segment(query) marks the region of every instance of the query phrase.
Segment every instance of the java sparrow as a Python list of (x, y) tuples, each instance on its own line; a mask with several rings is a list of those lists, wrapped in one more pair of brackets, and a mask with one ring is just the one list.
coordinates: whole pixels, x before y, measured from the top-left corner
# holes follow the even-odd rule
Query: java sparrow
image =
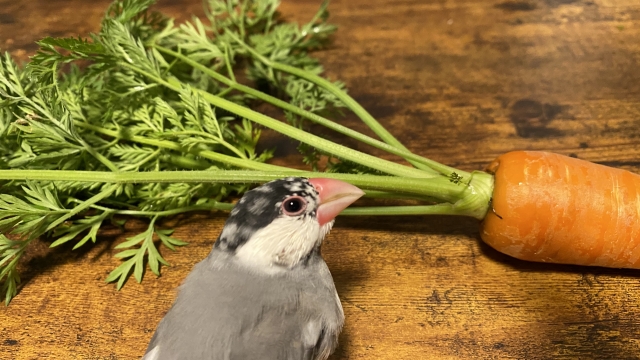
[(209, 255), (196, 265), (180, 287), (174, 304), (158, 325), (142, 360), (324, 360), (335, 350), (344, 319), (343, 311), (329, 270), (320, 253), (322, 241), (333, 225), (335, 216), (364, 194), (359, 188), (344, 182), (330, 179), (309, 179), (292, 177), (273, 181), (246, 192), (233, 209)]

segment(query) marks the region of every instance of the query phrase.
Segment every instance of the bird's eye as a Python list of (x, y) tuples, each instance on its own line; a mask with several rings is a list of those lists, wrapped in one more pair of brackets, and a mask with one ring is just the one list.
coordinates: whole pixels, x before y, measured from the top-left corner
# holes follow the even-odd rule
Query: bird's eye
[(292, 196), (287, 198), (283, 201), (282, 206), (283, 210), (286, 215), (293, 216), (300, 215), (306, 208), (307, 203), (302, 197), (296, 196)]

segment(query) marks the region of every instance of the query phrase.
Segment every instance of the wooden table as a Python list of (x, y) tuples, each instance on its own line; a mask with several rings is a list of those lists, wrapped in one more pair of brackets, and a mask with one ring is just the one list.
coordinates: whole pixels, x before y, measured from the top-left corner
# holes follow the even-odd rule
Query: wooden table
[[(412, 150), (427, 157), (467, 170), (483, 169), (497, 154), (516, 149), (548, 150), (640, 172), (640, 6), (636, 0), (335, 0), (330, 6), (333, 22), (340, 27), (333, 46), (319, 55), (330, 77), (345, 81), (352, 95)], [(351, 218), (340, 217), (322, 252), (334, 276), (346, 314), (346, 323), (335, 359), (633, 359), (640, 358), (640, 275), (639, 271), (549, 265), (519, 261), (497, 253), (479, 240), (477, 220), (462, 218), (436, 217)], [(204, 214), (179, 223), (176, 235), (191, 242), (189, 246), (165, 255), (171, 265), (158, 280), (149, 275), (140, 286), (132, 281), (120, 292), (103, 280), (118, 263), (112, 248), (128, 234), (119, 234), (83, 252), (62, 248), (49, 251), (42, 242), (32, 248), (23, 273), (24, 287), (9, 307), (0, 309), (0, 359), (136, 359), (141, 356), (157, 323), (174, 300), (174, 290), (196, 262), (207, 255), (225, 220), (224, 214)], [(81, 36), (96, 30), (108, 1), (0, 0), (0, 48), (23, 60), (36, 50), (33, 41), (46, 36)], [(321, 0), (285, 0), (281, 9), (289, 19), (308, 20)], [(192, 13), (201, 14), (200, 0), (163, 0), (158, 7), (183, 20)], [(292, 145), (280, 149), (280, 163), (293, 164), (298, 160)], [(351, 115), (343, 122), (359, 130), (366, 130)], [(143, 224), (130, 223), (126, 228), (134, 232)]]

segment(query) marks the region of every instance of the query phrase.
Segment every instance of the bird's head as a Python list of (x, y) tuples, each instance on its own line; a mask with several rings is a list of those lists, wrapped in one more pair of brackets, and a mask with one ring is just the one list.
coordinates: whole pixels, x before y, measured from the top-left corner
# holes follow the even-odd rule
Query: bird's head
[(249, 266), (269, 272), (276, 272), (294, 267), (311, 254), (317, 252), (326, 234), (331, 230), (336, 216), (344, 209), (364, 194), (359, 188), (341, 181), (322, 178), (310, 179), (295, 177), (290, 177), (269, 182), (246, 193), (238, 202), (232, 211), (215, 245), (216, 249), (233, 253), (239, 261)]

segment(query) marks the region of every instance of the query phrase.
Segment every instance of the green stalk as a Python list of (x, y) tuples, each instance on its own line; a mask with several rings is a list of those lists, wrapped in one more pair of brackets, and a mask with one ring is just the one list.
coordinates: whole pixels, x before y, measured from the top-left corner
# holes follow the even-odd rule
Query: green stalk
[[(0, 170), (0, 180), (70, 181), (124, 184), (129, 183), (147, 183), (154, 182), (159, 183), (180, 182), (187, 183), (210, 182), (239, 183), (261, 183), (293, 175), (288, 169), (284, 171), (223, 170), (185, 171), (114, 172), (74, 170), (29, 170), (13, 169), (11, 170)], [(297, 171), (294, 176), (307, 177), (323, 177), (336, 179), (348, 182), (361, 187), (397, 192), (435, 196), (439, 194), (445, 198), (441, 200), (457, 200), (456, 195), (466, 187), (462, 185), (453, 184), (443, 177), (428, 179), (409, 178), (401, 177), (354, 174)]]
[(436, 199), (426, 196), (418, 196), (414, 194), (408, 194), (387, 192), (367, 189), (362, 189), (365, 193), (364, 197), (375, 199), (382, 199), (405, 200), (411, 200), (429, 202), (436, 202)]
[[(436, 205), (395, 206), (352, 207), (344, 210), (339, 215), (356, 216), (368, 216), (391, 215), (397, 216), (408, 215), (461, 215), (460, 210), (450, 204), (438, 204)], [(228, 211), (232, 210), (235, 204), (223, 202), (216, 202), (212, 204), (189, 206), (163, 211), (116, 210), (94, 204), (92, 208), (110, 212), (115, 215), (138, 216), (152, 216), (163, 217), (176, 215), (188, 212), (201, 211), (209, 211), (213, 210)]]
[(173, 150), (184, 153), (189, 152), (195, 155), (214, 161), (224, 163), (241, 168), (248, 169), (266, 171), (285, 171), (294, 172), (298, 170), (292, 169), (285, 167), (263, 163), (251, 160), (238, 158), (208, 150), (193, 149), (187, 150), (178, 143), (169, 141), (149, 138), (137, 135), (132, 135), (123, 130), (118, 131), (107, 129), (79, 121), (75, 121), (74, 125), (105, 135), (115, 138), (132, 141), (139, 143)]
[(201, 129), (201, 132), (195, 131), (181, 131), (173, 133), (176, 135), (193, 135), (198, 136), (198, 135), (206, 137), (213, 142), (221, 145), (235, 154), (242, 159), (246, 159), (246, 155), (241, 152), (226, 141), (221, 137), (217, 137)]
[(229, 211), (233, 208), (234, 204), (222, 202), (216, 202), (208, 204), (187, 206), (179, 208), (161, 211), (150, 211), (128, 210), (117, 210), (97, 205), (92, 205), (93, 208), (105, 211), (109, 211), (115, 215), (138, 216), (147, 216), (162, 217), (171, 216), (194, 211), (205, 211), (216, 210)]
[[(234, 79), (231, 79), (197, 62), (182, 54), (156, 44), (150, 45), (161, 52), (167, 54), (176, 58), (203, 72), (217, 81), (236, 90), (240, 91), (285, 110), (305, 118), (311, 121), (366, 144), (416, 163), (424, 164), (423, 171), (435, 174), (437, 172), (430, 167), (434, 167), (434, 161), (412, 153), (405, 149), (401, 149), (375, 139), (316, 114), (293, 105), (277, 98), (245, 85), (237, 83)], [(470, 174), (463, 171), (455, 170), (462, 177), (468, 177)], [(446, 176), (451, 173), (445, 173)]]
[[(49, 231), (53, 229), (75, 215), (85, 210), (94, 204), (109, 196), (117, 189), (118, 185), (113, 185), (95, 195), (81, 204), (75, 207), (70, 211), (66, 214), (50, 224), (46, 229), (45, 232)], [(107, 174), (115, 174), (111, 173), (105, 172)]]
[(343, 159), (351, 161), (385, 173), (398, 176), (420, 178), (430, 178), (436, 176), (421, 170), (412, 168), (367, 154), (360, 152), (309, 133), (250, 109), (239, 105), (201, 90), (197, 90), (210, 104), (232, 112), (240, 116), (248, 119), (285, 135)]
[[(454, 184), (444, 177), (439, 177), (430, 179), (408, 178), (389, 176), (309, 172), (299, 171), (294, 175), (304, 177), (322, 177), (331, 178), (348, 182), (362, 188), (395, 193), (413, 194), (431, 197), (447, 203), (431, 209), (442, 209), (444, 214), (451, 214), (471, 216), (480, 219), (486, 214), (493, 189), (493, 177), (487, 173), (479, 172), (474, 173), (468, 184)], [(291, 172), (272, 172), (233, 170), (187, 171), (135, 172), (115, 172), (47, 170), (0, 170), (0, 180), (74, 181), (121, 184), (130, 183), (164, 183), (171, 182), (194, 183), (213, 182), (236, 183), (261, 183), (289, 176)], [(446, 208), (453, 205), (454, 209)]]
[[(408, 184), (397, 180), (411, 180), (387, 177), (340, 174), (314, 173), (304, 173), (299, 170), (261, 163), (245, 159), (241, 159), (205, 150), (193, 149), (195, 154), (211, 160), (223, 162), (243, 168), (256, 170), (275, 171), (271, 173), (256, 177), (256, 173), (240, 175), (237, 173), (226, 178), (217, 178), (218, 181), (247, 182), (262, 182), (288, 176), (294, 171), (296, 175), (310, 177), (330, 177), (350, 182), (357, 186), (365, 188), (370, 192), (374, 189), (373, 193), (384, 196), (385, 192), (397, 196), (398, 192), (405, 197), (409, 194), (429, 197), (452, 203), (464, 200), (462, 194), (467, 192), (472, 193), (473, 189), (463, 185), (451, 184), (447, 178), (439, 176), (424, 180), (420, 182)], [(208, 100), (213, 100), (212, 105), (219, 105), (219, 101), (226, 105), (221, 107), (252, 120), (256, 120), (256, 116), (267, 119), (262, 122), (257, 122), (289, 136), (288, 130), (292, 129), (305, 135), (309, 134), (288, 125), (207, 93), (203, 91), (202, 96)], [(458, 214), (469, 213), (476, 218), (480, 212), (484, 217), (484, 212), (477, 209), (476, 199), (472, 196), (470, 202), (476, 205), (472, 211), (466, 206), (453, 206), (449, 204), (419, 208), (413, 207), (398, 207), (394, 210), (389, 209), (391, 214), (429, 214), (433, 213), (450, 214)], [(78, 126), (106, 135), (129, 140), (144, 144), (166, 148), (178, 151), (186, 151), (177, 143), (163, 140), (151, 139), (141, 136), (127, 134), (122, 131), (110, 130), (81, 122), (77, 122)], [(202, 182), (216, 180), (209, 177), (198, 177), (197, 172), (189, 172), (190, 179), (185, 178), (181, 171), (173, 181), (187, 182), (193, 181)], [(144, 75), (178, 92), (180, 87), (178, 80), (171, 79), (167, 82), (141, 70)], [(153, 177), (139, 178), (118, 178), (113, 181), (134, 182), (144, 181), (155, 182), (172, 181), (167, 178), (154, 180)], [(405, 173), (408, 169), (411, 175), (427, 176), (424, 172), (389, 162), (395, 167), (399, 166)], [(372, 156), (368, 164), (381, 171), (388, 170), (370, 162), (385, 162)], [(380, 214), (386, 207), (378, 207), (377, 210), (367, 209), (366, 212)], [(314, 136), (308, 143), (317, 146), (312, 142), (318, 139), (333, 145), (341, 146)], [(367, 156), (345, 147), (341, 147), (355, 153)], [(409, 174), (396, 172), (395, 175), (404, 176)], [(287, 102), (279, 105), (291, 106)], [(391, 148), (396, 154), (398, 149)], [(228, 83), (233, 86), (233, 81)], [(359, 162), (358, 159), (351, 160)], [(242, 176), (249, 175), (249, 178)]]
[[(354, 150), (309, 133), (255, 111), (199, 89), (193, 89), (199, 94), (208, 102), (212, 105), (226, 110), (283, 134), (289, 137), (307, 144), (338, 157), (393, 175), (400, 176), (420, 178), (426, 178), (435, 176), (421, 170), (408, 167), (386, 160)], [(166, 80), (154, 74), (150, 73), (131, 64), (126, 62), (120, 62), (120, 65), (140, 74), (172, 90), (177, 92), (181, 91), (184, 85), (177, 78), (170, 78)]]
[(90, 154), (106, 166), (112, 171), (119, 171), (119, 170), (108, 158), (104, 156), (94, 149), (88, 144), (83, 140), (82, 139), (81, 143), (88, 153)]
[[(198, 156), (217, 161), (224, 162), (234, 161), (234, 165), (247, 169), (267, 171), (280, 171), (283, 175), (290, 176), (289, 172), (295, 174), (303, 170), (294, 169), (247, 160), (238, 161), (237, 158), (205, 150), (192, 149), (190, 152)], [(122, 131), (111, 130), (82, 122), (77, 122), (76, 125), (92, 131), (118, 139), (123, 139), (139, 143), (175, 150), (181, 152), (186, 150), (177, 143), (163, 140), (151, 139), (141, 136), (134, 136)], [(177, 155), (171, 155), (170, 161), (176, 165), (190, 169), (194, 169), (205, 170), (211, 166), (205, 162)], [(402, 194), (389, 192), (370, 190), (366, 190), (366, 196), (373, 198), (400, 199), (412, 199), (416, 200), (416, 194)], [(434, 201), (432, 197), (425, 197), (421, 200), (430, 201)], [(316, 173), (314, 176), (326, 177), (324, 173)]]
[(364, 207), (352, 207), (345, 209), (340, 213), (341, 215), (356, 216), (378, 216), (382, 215), (386, 216), (411, 215), (464, 215), (459, 208), (451, 204), (438, 204), (434, 205), (399, 206), (386, 206)]
[[(319, 76), (298, 68), (270, 60), (260, 54), (234, 34), (228, 33), (233, 38), (256, 58), (264, 64), (271, 68), (291, 74), (307, 80), (323, 88), (328, 91), (339, 99), (365, 123), (377, 135), (386, 143), (400, 150), (410, 152), (405, 146), (390, 133), (370, 114), (354, 99), (331, 82)], [(430, 160), (428, 165), (413, 159), (404, 158), (419, 169), (430, 168), (448, 176), (454, 172), (460, 173), (460, 171), (445, 165)]]

